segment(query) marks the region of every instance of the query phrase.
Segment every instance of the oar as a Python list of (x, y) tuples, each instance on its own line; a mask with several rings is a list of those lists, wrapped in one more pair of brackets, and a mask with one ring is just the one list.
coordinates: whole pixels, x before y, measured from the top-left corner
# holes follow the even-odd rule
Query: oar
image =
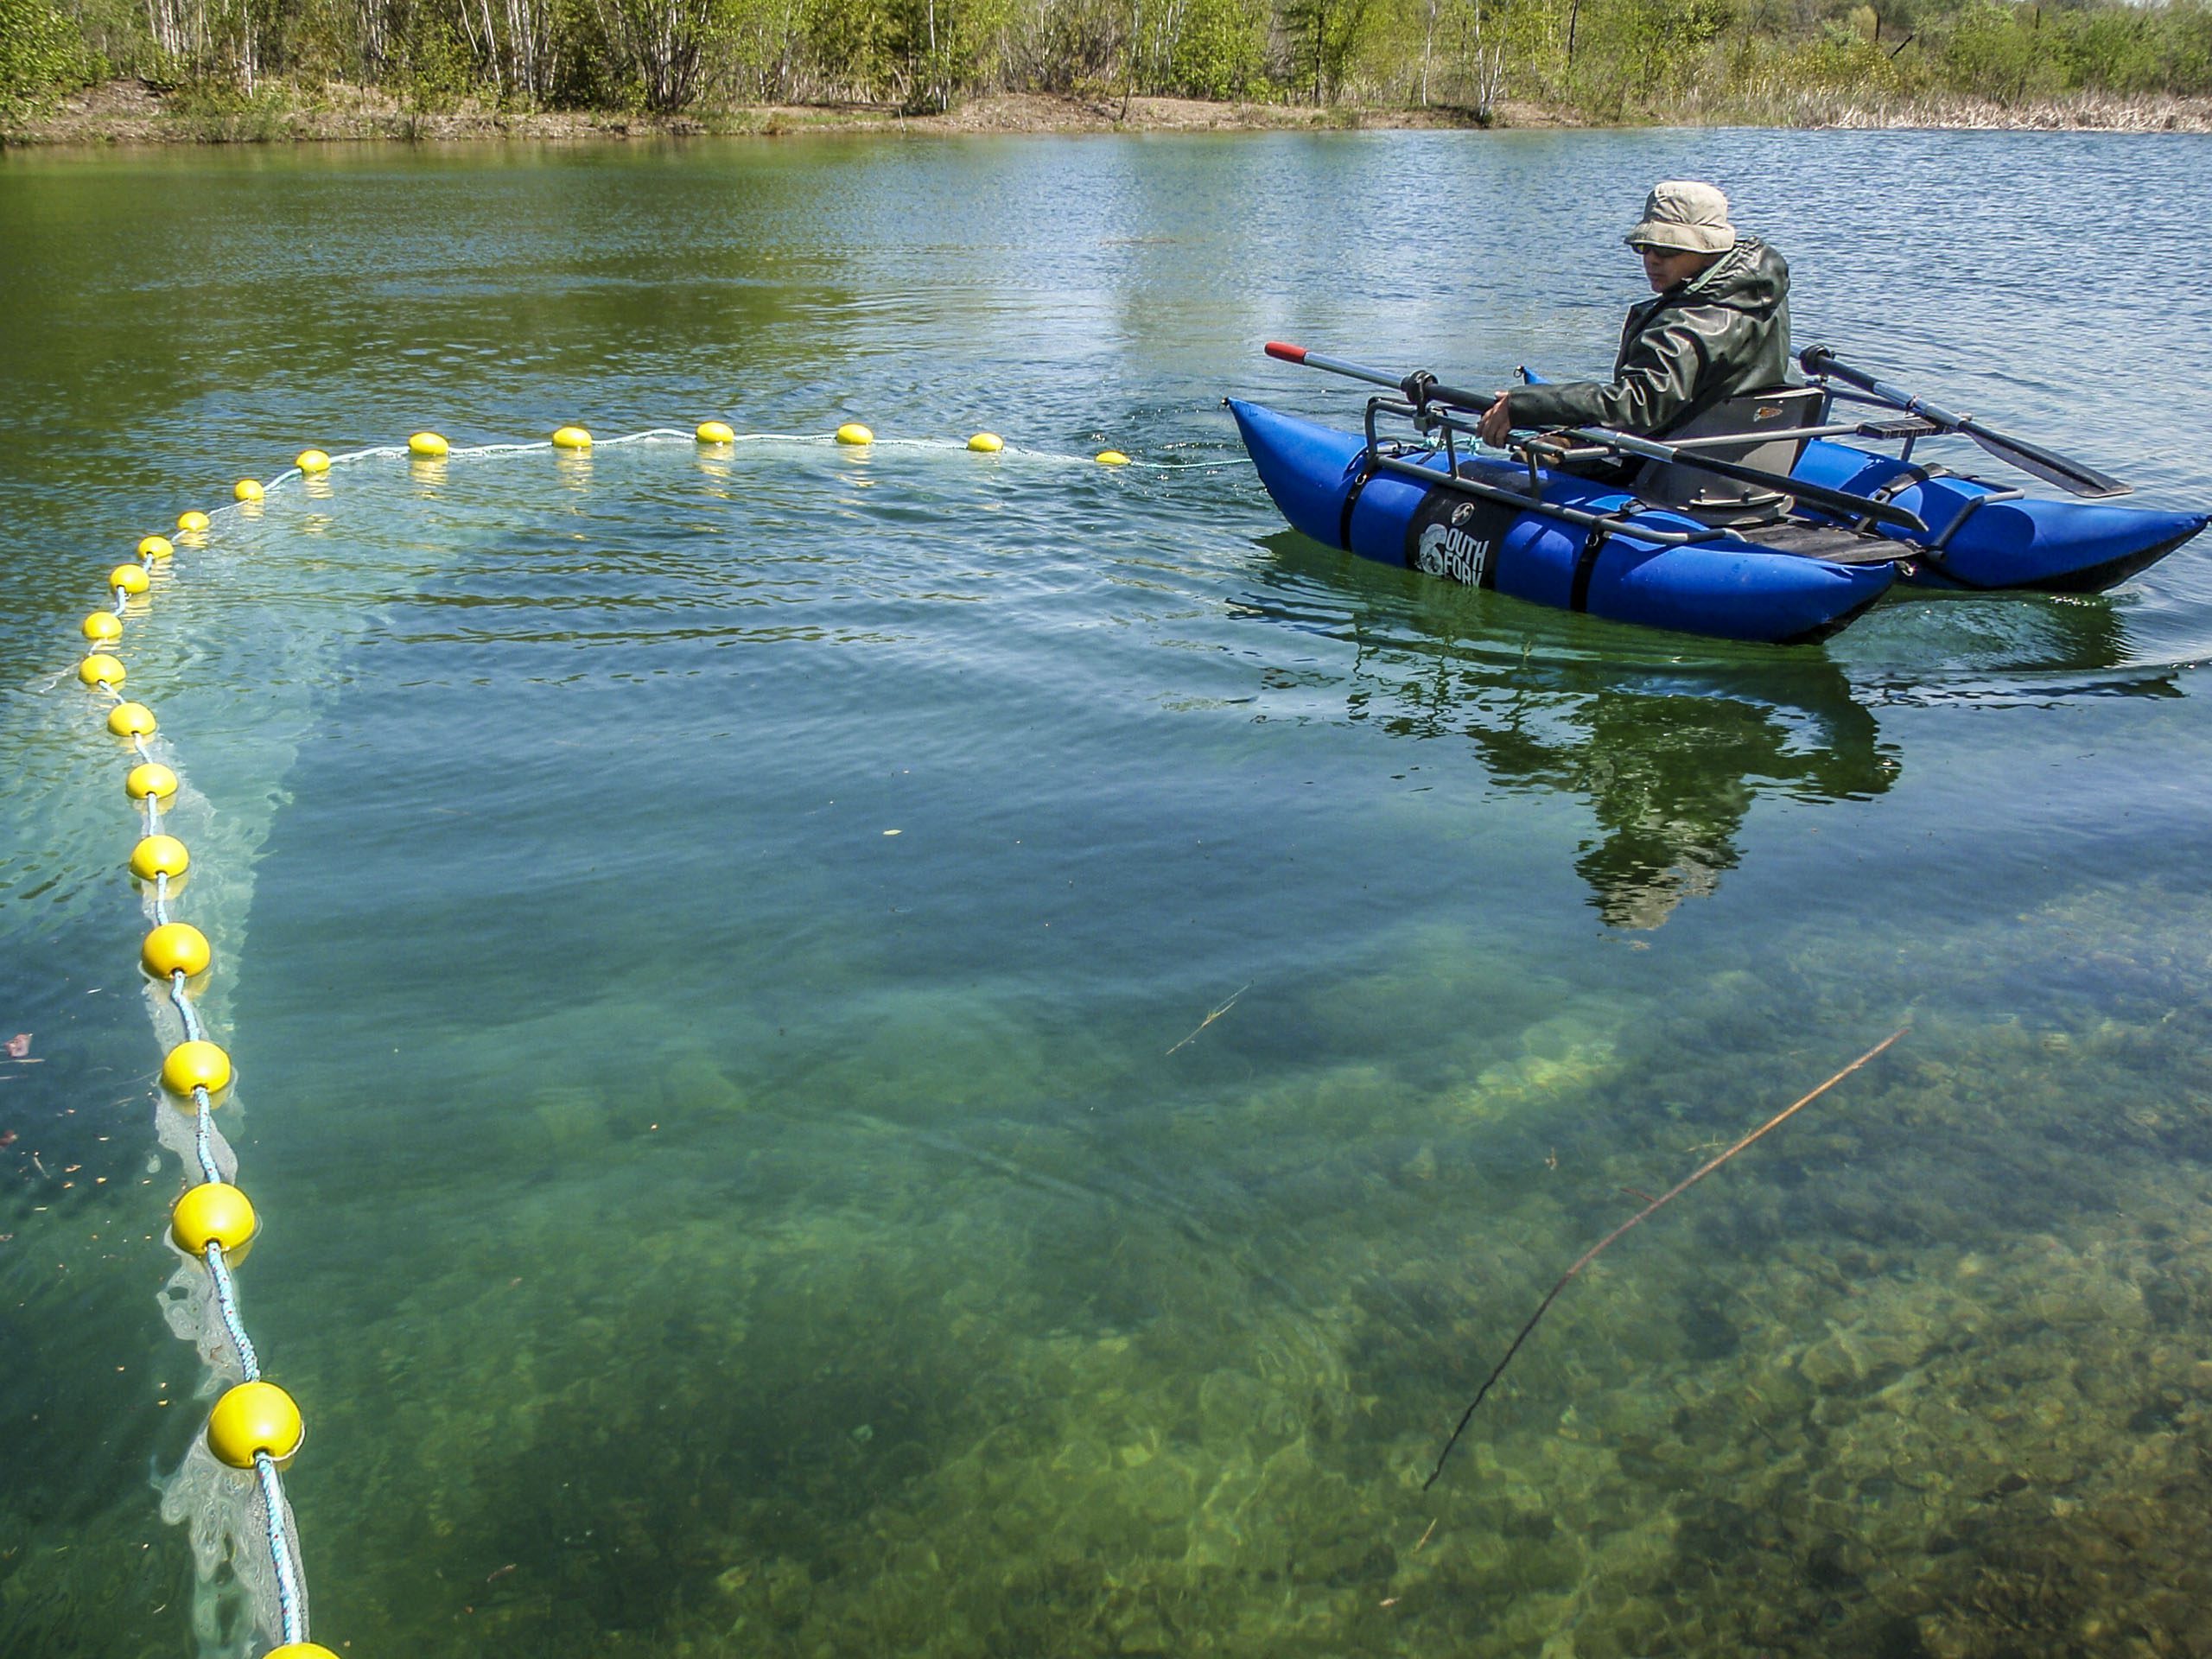
[(1765, 486), (1791, 496), (1802, 504), (1855, 520), (1889, 525), (1915, 536), (1929, 534), (1929, 526), (1916, 513), (1895, 505), (1797, 480), (1793, 477), (1681, 450), (1666, 444), (1606, 429), (1571, 429), (1568, 435), (1578, 439), (1599, 441), (1625, 454), (1663, 464), (1680, 465), (1737, 481)]
[[(1891, 526), (1913, 535), (1927, 535), (1929, 527), (1916, 514), (1894, 505), (1808, 483), (1783, 474), (1726, 461), (1607, 429), (1567, 429), (1567, 437), (1661, 464), (1681, 466), (1734, 481), (1764, 486), (1796, 498), (1800, 503), (1842, 518)], [(1399, 391), (1412, 402), (1432, 401), (1480, 410), (1495, 402), (1494, 395), (1459, 391), (1436, 385), (1424, 376), (1398, 377), (1281, 342), (1268, 342), (1266, 353), (1280, 359), (1328, 371)]]
[(1968, 436), (1986, 452), (2029, 474), (2083, 497), (2107, 497), (2131, 493), (2133, 486), (2032, 443), (1993, 430), (1970, 416), (1955, 415), (1840, 361), (1829, 348), (1815, 345), (1801, 352), (1799, 359), (1806, 372), (1846, 382), (1905, 412), (1916, 415), (1942, 429)]
[(1465, 391), (1446, 387), (1422, 375), (1399, 377), (1281, 341), (1269, 341), (1265, 346), (1266, 354), (1281, 360), (1320, 369), (1397, 391), (1412, 402), (1438, 402), (1480, 412), (1487, 410), (1495, 400), (1494, 394)]

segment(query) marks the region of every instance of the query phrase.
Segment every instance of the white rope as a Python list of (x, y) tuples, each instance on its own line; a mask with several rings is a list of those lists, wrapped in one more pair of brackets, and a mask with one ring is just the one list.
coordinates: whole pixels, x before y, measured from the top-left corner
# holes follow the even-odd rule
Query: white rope
[[(254, 1461), (260, 1488), (264, 1535), (275, 1574), (283, 1643), (303, 1643), (308, 1639), (304, 1597), (284, 1520), (287, 1510), (279, 1471), (267, 1452), (257, 1452)], [(246, 1382), (260, 1380), (260, 1362), (240, 1313), (236, 1284), (220, 1243), (210, 1240), (204, 1253), (217, 1310)], [(191, 1091), (194, 1121), (194, 1155), (203, 1184), (219, 1182), (223, 1176), (214, 1149), (212, 1122), (214, 1104), (207, 1087), (196, 1084)], [(188, 975), (180, 968), (169, 975), (167, 992), (189, 1041), (205, 1041), (205, 1030), (188, 991)], [(150, 908), (156, 926), (168, 925), (170, 878), (165, 871), (156, 873)], [(149, 789), (143, 798), (144, 834), (150, 837), (162, 832), (162, 793)], [(142, 733), (130, 733), (130, 744), (142, 763), (151, 763), (155, 756)], [(114, 614), (122, 618), (129, 594), (118, 587), (114, 591)], [(99, 689), (118, 707), (124, 700), (112, 685), (103, 683)], [(150, 571), (155, 556), (142, 554), (140, 566)], [(283, 476), (301, 477), (296, 468)]]
[(283, 1644), (305, 1643), (308, 1627), (283, 1520), (286, 1507), (279, 1475), (273, 1460), (266, 1452), (257, 1452), (255, 1460), (263, 1494), (265, 1529), (275, 1566)]

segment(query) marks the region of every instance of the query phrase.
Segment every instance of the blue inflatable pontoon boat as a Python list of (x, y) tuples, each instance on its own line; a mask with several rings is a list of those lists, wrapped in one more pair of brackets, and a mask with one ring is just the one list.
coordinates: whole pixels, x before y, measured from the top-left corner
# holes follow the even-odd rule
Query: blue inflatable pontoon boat
[[(2040, 499), (1911, 461), (1912, 440), (1938, 431), (1959, 431), (2005, 458), (2086, 495), (2121, 493), (2127, 487), (2075, 463), (1912, 401), (1812, 348), (1805, 364), (1888, 395), (1839, 391), (1826, 380), (1738, 399), (1663, 444), (1610, 431), (1582, 429), (1517, 441), (1517, 461), (1472, 457), (1454, 441), (1473, 431), (1459, 413), (1489, 402), (1415, 376), (1401, 380), (1291, 346), (1269, 346), (1270, 353), (1401, 389), (1401, 398), (1370, 398), (1364, 434), (1344, 432), (1234, 398), (1228, 403), (1264, 486), (1296, 530), (1362, 556), (1593, 616), (1710, 636), (1783, 644), (1817, 639), (1847, 623), (1899, 582), (1966, 590), (2099, 591), (2134, 574), (2203, 530), (2207, 514)], [(1885, 423), (1828, 421), (1832, 396), (1879, 403), (1905, 417)], [(1833, 441), (1839, 435), (1903, 440), (1904, 454), (1890, 455)], [(1379, 437), (1378, 418), (1410, 421), (1408, 442)]]

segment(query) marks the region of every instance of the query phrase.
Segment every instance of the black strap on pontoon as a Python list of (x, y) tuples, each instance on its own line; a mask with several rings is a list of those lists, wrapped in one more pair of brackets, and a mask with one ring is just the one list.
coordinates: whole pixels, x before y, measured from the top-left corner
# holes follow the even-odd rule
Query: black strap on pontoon
[(1907, 489), (1936, 478), (1952, 475), (1949, 469), (1938, 465), (1923, 466), (1908, 462), (1904, 470), (1866, 493), (1868, 499), (1886, 504), (1891, 502)]
[[(1590, 525), (1577, 556), (1572, 577), (1569, 609), (1576, 613), (1586, 613), (1589, 590), (1596, 563), (1613, 531), (1604, 524)], [(1630, 519), (1648, 509), (1648, 504), (1632, 497), (1620, 507), (1611, 510), (1610, 517)]]
[(1355, 509), (1367, 482), (1375, 476), (1376, 469), (1373, 465), (1373, 450), (1364, 452), (1358, 473), (1348, 491), (1340, 515), (1338, 540), (1341, 547), (1348, 552), (1351, 550), (1351, 525)]

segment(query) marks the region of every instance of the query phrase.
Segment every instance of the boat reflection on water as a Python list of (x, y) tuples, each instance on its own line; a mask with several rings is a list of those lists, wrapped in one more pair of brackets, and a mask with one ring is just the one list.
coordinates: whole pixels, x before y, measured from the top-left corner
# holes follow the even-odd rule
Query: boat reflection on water
[(1874, 797), (1888, 790), (1901, 767), (1897, 749), (1880, 741), (1873, 714), (1851, 699), (1847, 680), (1833, 664), (1819, 660), (1786, 674), (1732, 677), (1723, 671), (1653, 677), (1595, 664), (1529, 664), (1522, 684), (1465, 687), (1460, 725), (1500, 787), (1565, 791), (1588, 801), (1597, 832), (1581, 843), (1574, 861), (1605, 922), (1619, 929), (1657, 928), (1684, 899), (1708, 894), (1741, 857), (1737, 838), (1752, 801), (1769, 792), (1813, 802)]
[(1605, 922), (1620, 930), (1656, 929), (1687, 899), (1710, 893), (1741, 858), (1743, 824), (1761, 797), (1815, 804), (1870, 799), (1887, 792), (1904, 767), (1900, 747), (1883, 738), (1875, 710), (1885, 703), (2078, 695), (2084, 690), (2171, 695), (2163, 677), (2104, 675), (2127, 657), (2117, 620), (2102, 602), (2008, 601), (2001, 610), (1970, 617), (1949, 601), (1923, 601), (1894, 631), (1905, 659), (1943, 664), (1941, 674), (1887, 672), (1878, 649), (1849, 671), (1829, 647), (1737, 646), (1587, 622), (1440, 582), (1345, 573), (1342, 556), (1289, 534), (1265, 540), (1272, 556), (1255, 571), (1265, 592), (1249, 599), (1254, 616), (1351, 642), (1357, 652), (1348, 715), (1406, 738), (1465, 740), (1499, 788), (1574, 795), (1587, 803), (1596, 823), (1573, 859)]

